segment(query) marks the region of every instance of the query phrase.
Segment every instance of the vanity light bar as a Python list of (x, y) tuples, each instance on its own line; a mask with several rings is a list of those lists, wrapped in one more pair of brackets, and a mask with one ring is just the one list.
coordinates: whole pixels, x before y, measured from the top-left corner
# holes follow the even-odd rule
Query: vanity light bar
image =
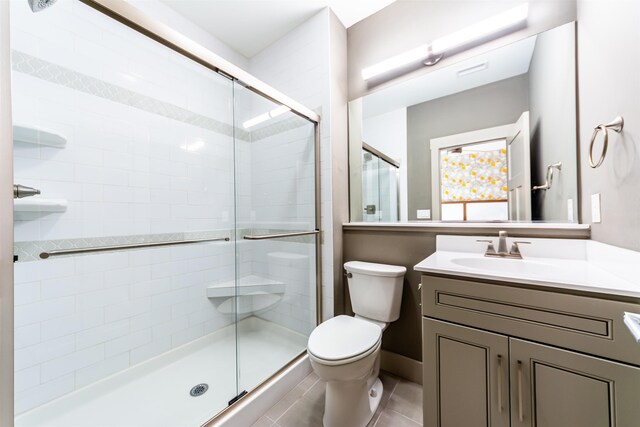
[(281, 115), (291, 110), (289, 107), (282, 105), (270, 111), (243, 122), (243, 128), (247, 129), (270, 119)]
[[(442, 55), (448, 51), (465, 46), (471, 43), (505, 31), (526, 21), (528, 14), (528, 2), (519, 6), (448, 35), (409, 51), (398, 55), (362, 70), (361, 75), (365, 81), (379, 76), (390, 71), (412, 64), (417, 63)], [(435, 64), (437, 61), (431, 61), (431, 65)]]

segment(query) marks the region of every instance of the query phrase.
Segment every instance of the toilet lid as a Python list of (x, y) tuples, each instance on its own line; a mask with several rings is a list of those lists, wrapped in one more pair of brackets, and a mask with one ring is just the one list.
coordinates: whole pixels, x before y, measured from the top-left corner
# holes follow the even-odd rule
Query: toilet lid
[(340, 360), (351, 358), (366, 352), (376, 345), (381, 339), (382, 331), (380, 327), (364, 320), (344, 315), (341, 315), (325, 321), (314, 329), (309, 338), (308, 345), (308, 351), (316, 357), (320, 359), (331, 361)]

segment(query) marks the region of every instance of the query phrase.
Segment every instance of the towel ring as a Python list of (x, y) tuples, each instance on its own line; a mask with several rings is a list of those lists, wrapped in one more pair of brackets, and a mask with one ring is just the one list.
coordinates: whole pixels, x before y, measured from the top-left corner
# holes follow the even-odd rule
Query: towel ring
[[(621, 116), (617, 116), (614, 120), (607, 124), (602, 124), (595, 127), (594, 132), (591, 139), (589, 151), (589, 164), (591, 168), (596, 168), (600, 166), (603, 162), (606, 156), (608, 145), (608, 128), (618, 133), (622, 131), (624, 125), (624, 121)], [(597, 163), (594, 163), (593, 158), (593, 147), (597, 134), (602, 131), (604, 138), (602, 151), (598, 160)]]

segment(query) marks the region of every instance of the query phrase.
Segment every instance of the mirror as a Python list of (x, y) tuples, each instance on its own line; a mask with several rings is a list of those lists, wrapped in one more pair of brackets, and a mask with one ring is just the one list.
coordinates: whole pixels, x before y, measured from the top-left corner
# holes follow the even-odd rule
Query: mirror
[(351, 221), (388, 222), (422, 220), (462, 221), (517, 221), (576, 222), (578, 216), (575, 23), (570, 23), (396, 84), (349, 103), (349, 149)]

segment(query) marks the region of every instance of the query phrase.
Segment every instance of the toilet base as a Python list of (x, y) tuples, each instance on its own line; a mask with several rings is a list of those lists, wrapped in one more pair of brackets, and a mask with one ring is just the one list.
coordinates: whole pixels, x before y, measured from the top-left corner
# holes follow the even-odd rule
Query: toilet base
[[(325, 409), (323, 417), (323, 427), (365, 427), (373, 417), (380, 403), (383, 393), (383, 386), (380, 378), (376, 378), (372, 385), (367, 391), (367, 385), (370, 381), (348, 384), (344, 384), (328, 382), (327, 385), (325, 401)], [(349, 402), (335, 398), (342, 396), (346, 388), (353, 388), (347, 391), (353, 396), (361, 397), (355, 401), (349, 399)], [(336, 386), (337, 384), (341, 390), (339, 393), (335, 394), (332, 386)]]
[[(383, 386), (380, 378), (376, 377), (375, 381), (373, 385), (369, 391), (369, 400), (372, 414), (371, 416), (372, 418), (376, 411), (380, 404), (383, 393)], [(367, 423), (372, 419), (370, 418)]]

